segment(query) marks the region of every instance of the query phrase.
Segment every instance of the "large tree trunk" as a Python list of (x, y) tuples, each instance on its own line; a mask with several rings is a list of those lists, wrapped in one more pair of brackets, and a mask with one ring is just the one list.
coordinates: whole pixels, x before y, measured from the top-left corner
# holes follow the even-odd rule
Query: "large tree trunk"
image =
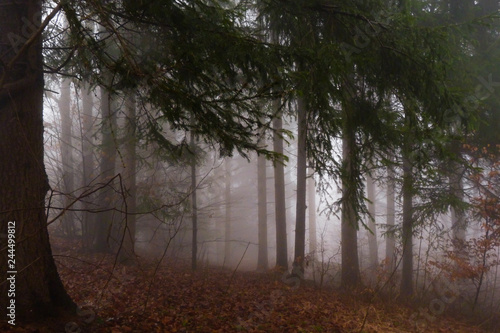
[(306, 190), (307, 168), (306, 143), (307, 133), (307, 111), (304, 99), (299, 97), (298, 102), (298, 130), (297, 177), (296, 210), (295, 244), (294, 266), (299, 266), (303, 268), (303, 262), (305, 254), (305, 231), (306, 209)]
[[(266, 159), (264, 155), (259, 155), (257, 160), (258, 178), (258, 230), (258, 258), (257, 269), (261, 271), (266, 271), (268, 268), (268, 250), (267, 227), (267, 186)], [(263, 137), (261, 143), (265, 144)]]
[[(1, 179), (0, 194), (0, 240), (0, 273), (1, 281), (11, 278), (10, 283), (0, 283), (0, 303), (2, 318), (12, 319), (15, 312), (15, 320), (56, 315), (59, 310), (72, 311), (75, 307), (65, 290), (58, 275), (51, 252), (45, 212), (45, 196), (49, 187), (44, 165), (43, 140), (43, 82), (41, 44), (40, 38), (36, 38), (22, 53), (18, 53), (21, 47), (12, 47), (7, 36), (15, 36), (25, 43), (40, 24), (41, 12), (41, 1), (30, 1), (18, 2), (0, 0), (0, 100), (0, 175)], [(34, 27), (27, 27), (23, 17), (33, 21)], [(9, 296), (9, 289), (15, 286), (15, 295)], [(14, 302), (15, 310), (6, 309)], [(4, 67), (17, 57), (12, 66)], [(6, 312), (11, 313), (10, 317), (6, 316)]]
[[(71, 84), (70, 80), (64, 77), (61, 81), (61, 92), (58, 104), (61, 120), (61, 127), (60, 142), (62, 169), (62, 177), (63, 207), (66, 208), (70, 207), (72, 201), (74, 186), (74, 165), (72, 151), (73, 151), (72, 138), (71, 102), (70, 90)], [(66, 211), (62, 217), (62, 229), (64, 234), (71, 237), (75, 235), (75, 214), (71, 209)]]
[[(358, 224), (354, 206), (356, 198), (356, 173), (355, 158), (357, 153), (356, 148), (355, 133), (351, 127), (347, 124), (344, 126), (343, 139), (343, 164), (342, 187), (342, 202), (341, 225), (341, 258), (342, 262), (341, 273), (341, 284), (344, 289), (352, 289), (360, 285), (360, 274), (359, 265), (357, 236)], [(346, 123), (350, 121), (345, 120)]]
[(126, 205), (127, 211), (121, 231), (122, 241), (118, 259), (120, 263), (129, 264), (135, 262), (135, 248), (136, 212), (136, 198), (137, 194), (136, 173), (136, 165), (137, 161), (136, 148), (136, 104), (135, 97), (133, 92), (129, 92), (125, 102), (126, 121), (125, 138), (125, 145), (124, 149), (125, 155), (124, 159), (125, 165), (123, 175), (126, 192)]
[[(276, 161), (274, 165), (275, 191), (275, 207), (276, 229), (276, 266), (288, 269), (288, 264), (287, 253), (286, 208), (284, 170), (284, 161)], [(273, 120), (273, 127), (275, 132), (273, 138), (273, 148), (276, 153), (283, 155), (284, 150), (283, 145), (283, 139), (280, 132), (281, 132), (283, 128), (282, 116), (280, 112)], [(274, 101), (274, 109), (279, 110), (279, 101)]]

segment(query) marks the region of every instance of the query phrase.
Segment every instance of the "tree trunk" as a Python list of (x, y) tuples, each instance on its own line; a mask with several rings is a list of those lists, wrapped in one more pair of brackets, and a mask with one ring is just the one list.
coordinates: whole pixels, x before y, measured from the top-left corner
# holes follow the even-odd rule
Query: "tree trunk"
[(342, 262), (341, 273), (341, 284), (344, 289), (351, 289), (359, 286), (360, 280), (357, 234), (358, 226), (354, 205), (356, 199), (356, 167), (354, 161), (357, 153), (356, 148), (355, 133), (349, 125), (349, 120), (346, 119), (343, 134), (343, 164), (342, 187), (342, 202), (341, 225), (341, 258)]
[[(116, 150), (114, 138), (114, 132), (116, 129), (116, 116), (112, 106), (112, 98), (109, 92), (105, 87), (101, 87), (101, 101), (102, 123), (102, 145), (100, 167), (100, 183), (104, 185), (109, 182), (115, 175), (115, 168)], [(112, 183), (100, 190), (98, 201), (100, 205), (101, 212), (96, 227), (96, 233), (94, 245), (94, 250), (100, 252), (110, 251), (113, 244), (110, 242), (111, 230), (113, 223), (114, 212), (112, 211), (112, 207), (114, 192), (112, 188)]]
[[(83, 167), (82, 187), (84, 191), (88, 190), (91, 183), (93, 183), (95, 165), (93, 151), (94, 147), (93, 140), (93, 124), (94, 120), (93, 111), (93, 97), (88, 83), (84, 82), (81, 90), (82, 98), (82, 154), (83, 156), (82, 161)], [(94, 208), (92, 203), (94, 196), (91, 195), (84, 198), (82, 204), (83, 213), (82, 226), (82, 231), (83, 247), (87, 250), (91, 249), (93, 244), (96, 230), (95, 229), (95, 213), (89, 212)]]
[(386, 263), (388, 271), (391, 272), (395, 267), (395, 238), (394, 234), (395, 218), (395, 178), (394, 169), (392, 165), (387, 168), (388, 175), (387, 186), (387, 223), (386, 246)]
[[(275, 188), (276, 236), (276, 266), (288, 269), (287, 248), (286, 213), (285, 183), (284, 176), (284, 161), (280, 160), (275, 162), (274, 167)], [(281, 137), (281, 133), (283, 126), (281, 111), (273, 120), (273, 127), (275, 132), (273, 136), (273, 148), (276, 153), (283, 155), (284, 151), (283, 146), (283, 138)], [(274, 110), (279, 110), (279, 101), (274, 101)]]
[[(458, 208), (452, 207), (451, 212), (451, 226), (453, 234), (452, 239), (454, 251), (457, 255), (464, 255), (465, 248), (466, 220), (464, 211)], [(458, 161), (452, 161), (450, 164), (450, 173), (449, 177), (451, 194), (457, 199), (455, 200), (462, 202), (464, 199), (464, 193), (462, 181), (464, 172), (464, 168)], [(461, 155), (459, 142), (453, 142), (451, 150), (458, 159)]]
[(402, 273), (401, 289), (400, 293), (403, 298), (409, 298), (413, 293), (413, 248), (412, 237), (413, 227), (412, 204), (412, 198), (413, 196), (412, 191), (413, 179), (411, 162), (408, 157), (409, 149), (405, 146), (403, 154), (403, 213), (402, 240), (403, 244)]
[(316, 186), (314, 175), (314, 171), (311, 167), (310, 169), (308, 181), (308, 207), (309, 237), (309, 252), (315, 259), (317, 247), (317, 241), (316, 218), (316, 190), (315, 186)]
[(225, 234), (224, 241), (225, 239), (224, 256), (224, 263), (231, 263), (231, 229), (232, 220), (231, 222), (232, 217), (231, 196), (231, 161), (228, 156), (225, 160), (225, 208), (226, 206), (225, 213)]
[[(259, 155), (257, 160), (258, 168), (258, 207), (258, 258), (257, 269), (261, 271), (266, 271), (268, 268), (268, 251), (267, 228), (267, 184), (266, 159), (264, 155)], [(263, 137), (261, 143), (265, 144), (264, 139)]]
[(136, 100), (133, 92), (128, 92), (125, 102), (126, 122), (125, 128), (125, 145), (124, 149), (125, 155), (124, 159), (125, 163), (125, 167), (123, 175), (126, 192), (126, 206), (127, 210), (121, 233), (123, 241), (119, 253), (118, 259), (121, 264), (130, 264), (135, 262), (135, 248), (136, 212), (136, 198), (137, 194), (136, 173), (137, 154), (136, 153)]
[(306, 190), (307, 168), (306, 143), (307, 135), (307, 111), (304, 99), (299, 97), (298, 102), (298, 144), (297, 163), (297, 177), (296, 210), (295, 244), (294, 266), (300, 266), (303, 270), (303, 262), (305, 254), (305, 231), (306, 209)]
[[(53, 259), (50, 245), (45, 212), (45, 196), (49, 188), (44, 166), (43, 137), (43, 84), (41, 38), (35, 38), (33, 43), (22, 52), (18, 54), (19, 49), (9, 42), (8, 36), (22, 39), (23, 44), (28, 40), (40, 24), (41, 12), (41, 1), (31, 1), (17, 2), (0, 0), (0, 55), (1, 59), (0, 72), (0, 136), (0, 175), (1, 179), (0, 194), (0, 274), (2, 282), (11, 281), (0, 285), (0, 304), (2, 317), (11, 320), (34, 319), (38, 317), (56, 316), (59, 311), (68, 312), (75, 310), (75, 306), (66, 292), (61, 282)], [(23, 18), (29, 18), (34, 26), (27, 26)], [(9, 296), (9, 289), (15, 286), (15, 295)], [(15, 305), (15, 310), (7, 309), (11, 304)], [(17, 57), (12, 66), (6, 66)]]
[(367, 186), (367, 196), (369, 201), (368, 204), (368, 210), (370, 217), (368, 218), (367, 225), (370, 230), (367, 230), (368, 234), (369, 256), (369, 261), (370, 269), (376, 269), (378, 265), (378, 252), (377, 235), (377, 231), (376, 224), (374, 220), (376, 215), (375, 206), (375, 199), (376, 201), (375, 192), (375, 186), (374, 181), (370, 174), (367, 174), (366, 180)]
[[(72, 131), (70, 85), (71, 83), (69, 79), (63, 78), (61, 81), (61, 92), (58, 104), (61, 120), (61, 130), (60, 141), (62, 170), (62, 177), (63, 207), (68, 208), (72, 201), (74, 186), (74, 165), (72, 153), (73, 149), (72, 140)], [(67, 236), (73, 237), (75, 234), (75, 213), (71, 210), (69, 210), (64, 213), (61, 220), (63, 233)]]
[(191, 193), (192, 209), (192, 255), (191, 262), (193, 271), (197, 270), (197, 234), (198, 230), (197, 199), (197, 192), (196, 163), (196, 157), (195, 153), (196, 149), (195, 142), (195, 136), (193, 132), (191, 132), (191, 148), (192, 152), (191, 169), (191, 187), (192, 195)]

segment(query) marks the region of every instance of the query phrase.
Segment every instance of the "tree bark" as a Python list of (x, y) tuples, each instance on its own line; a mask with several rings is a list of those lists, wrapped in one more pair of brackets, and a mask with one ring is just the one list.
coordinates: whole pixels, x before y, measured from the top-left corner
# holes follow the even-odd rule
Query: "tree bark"
[[(284, 161), (280, 160), (275, 162), (274, 167), (275, 189), (275, 207), (276, 229), (276, 267), (288, 268), (287, 250), (286, 211), (285, 185), (284, 168)], [(283, 155), (284, 151), (283, 144), (283, 138), (281, 137), (281, 133), (283, 126), (281, 111), (273, 120), (273, 127), (275, 132), (273, 138), (273, 148), (276, 153)], [(279, 101), (274, 101), (274, 109), (279, 110)]]
[(309, 233), (309, 252), (315, 259), (317, 247), (317, 241), (316, 218), (316, 184), (314, 176), (314, 171), (311, 167), (310, 169), (308, 181), (308, 210)]
[[(72, 151), (73, 151), (72, 138), (71, 101), (70, 90), (71, 84), (70, 80), (66, 78), (62, 78), (61, 83), (61, 92), (58, 104), (61, 120), (61, 129), (60, 142), (62, 169), (62, 180), (63, 208), (68, 208), (73, 200), (74, 182), (74, 166)], [(75, 235), (75, 213), (71, 210), (67, 210), (62, 217), (62, 229), (65, 235), (72, 237)]]
[[(93, 136), (94, 132), (93, 127), (94, 120), (93, 111), (93, 97), (88, 83), (84, 82), (81, 90), (82, 98), (82, 158), (83, 170), (82, 185), (83, 191), (86, 191), (93, 182), (95, 166), (93, 150), (94, 149)], [(96, 230), (95, 229), (95, 213), (90, 212), (94, 208), (92, 203), (94, 196), (91, 195), (84, 198), (82, 204), (83, 213), (82, 230), (83, 247), (87, 250), (91, 249), (93, 244)]]
[(231, 263), (231, 233), (232, 235), (231, 228), (232, 220), (231, 193), (231, 172), (232, 174), (231, 165), (231, 161), (228, 156), (225, 160), (225, 208), (226, 206), (225, 213), (225, 234), (224, 241), (225, 239), (224, 256), (224, 263)]
[(388, 178), (387, 185), (387, 223), (386, 246), (386, 263), (388, 271), (390, 272), (394, 269), (395, 265), (395, 238), (394, 234), (395, 218), (395, 178), (394, 169), (392, 165), (387, 168), (387, 173)]
[[(9, 289), (13, 286), (11, 282), (0, 284), (0, 303), (2, 318), (12, 319), (6, 316), (7, 308), (15, 300), (15, 320), (34, 319), (38, 317), (55, 316), (60, 312), (69, 312), (75, 310), (75, 305), (67, 294), (60, 279), (53, 259), (50, 245), (45, 212), (45, 196), (49, 187), (44, 165), (43, 136), (43, 83), (41, 39), (36, 37), (33, 43), (21, 53), (9, 41), (8, 36), (16, 36), (25, 42), (30, 39), (41, 22), (41, 1), (30, 1), (18, 2), (0, 0), (0, 61), (0, 92), (0, 174), (1, 180), (0, 195), (0, 276), (3, 283), (10, 277), (15, 277), (15, 297), (8, 296)], [(13, 249), (13, 243), (8, 242), (8, 226), (15, 237), (15, 252), (7, 250)], [(16, 56), (18, 57), (13, 66), (6, 67)], [(32, 23), (34, 27), (26, 26), (26, 18)], [(14, 261), (8, 261), (11, 253), (15, 254)], [(8, 87), (18, 86), (15, 90)], [(14, 270), (18, 273), (6, 273)]]
[(367, 225), (370, 230), (367, 230), (368, 234), (369, 256), (369, 264), (371, 269), (376, 269), (378, 265), (378, 254), (377, 231), (376, 224), (374, 220), (376, 215), (376, 211), (375, 202), (376, 199), (375, 194), (375, 186), (374, 181), (370, 174), (367, 174), (366, 181), (367, 187), (368, 207), (368, 211), (370, 215), (367, 222)]
[(294, 266), (300, 266), (303, 270), (303, 264), (305, 253), (305, 231), (306, 209), (306, 190), (307, 168), (306, 143), (307, 137), (307, 111), (304, 99), (299, 97), (298, 102), (298, 144), (297, 163), (297, 177), (296, 210), (295, 244)]
[(123, 242), (122, 243), (118, 258), (119, 262), (123, 264), (130, 264), (135, 262), (135, 248), (136, 212), (136, 198), (137, 194), (136, 173), (137, 156), (136, 151), (136, 100), (133, 92), (129, 92), (126, 97), (125, 104), (126, 119), (125, 132), (125, 145), (124, 149), (125, 155), (124, 159), (125, 165), (123, 175), (126, 192), (126, 206), (127, 210), (123, 225), (121, 229)]
[(191, 187), (192, 195), (191, 193), (192, 215), (192, 255), (191, 262), (193, 272), (197, 269), (197, 235), (198, 230), (197, 199), (197, 192), (196, 163), (196, 157), (195, 153), (196, 149), (195, 142), (195, 136), (193, 132), (191, 132), (191, 149), (192, 153), (191, 166)]
[(354, 161), (357, 153), (356, 150), (355, 133), (349, 125), (349, 120), (346, 118), (343, 133), (343, 164), (342, 187), (342, 202), (341, 225), (341, 258), (342, 262), (341, 273), (341, 284), (344, 289), (351, 289), (360, 285), (360, 276), (358, 252), (358, 244), (357, 237), (358, 223), (355, 211), (354, 204), (356, 199), (356, 173)]
[(412, 236), (413, 230), (412, 197), (413, 197), (412, 190), (413, 183), (412, 166), (408, 156), (409, 152), (408, 146), (404, 148), (403, 157), (403, 205), (402, 240), (403, 244), (402, 273), (402, 279), (400, 289), (400, 295), (404, 298), (410, 297), (413, 293), (413, 247)]
[[(266, 159), (264, 155), (259, 155), (257, 160), (258, 178), (258, 231), (258, 258), (257, 269), (261, 271), (266, 271), (268, 268), (268, 250), (267, 227), (267, 184)], [(261, 139), (261, 143), (265, 144), (264, 139)]]
[[(465, 255), (466, 222), (465, 213), (460, 208), (452, 207), (451, 210), (451, 217), (452, 239), (454, 251), (457, 255)], [(452, 161), (450, 164), (450, 173), (449, 178), (451, 195), (455, 197), (458, 202), (463, 202), (464, 198), (464, 193), (462, 180), (464, 172), (464, 168), (458, 161)], [(460, 146), (460, 142), (453, 142), (451, 150), (457, 158), (461, 158)]]
[[(101, 101), (102, 123), (102, 144), (100, 168), (100, 183), (104, 185), (111, 181), (115, 174), (115, 168), (116, 150), (114, 138), (114, 132), (116, 129), (116, 116), (113, 108), (112, 97), (109, 92), (105, 87), (101, 87)], [(99, 192), (99, 203), (102, 211), (99, 215), (99, 220), (96, 226), (96, 235), (93, 249), (98, 252), (105, 252), (110, 251), (113, 244), (110, 242), (111, 230), (113, 223), (114, 212), (112, 211), (112, 207), (114, 192), (112, 188), (113, 184), (109, 184)]]

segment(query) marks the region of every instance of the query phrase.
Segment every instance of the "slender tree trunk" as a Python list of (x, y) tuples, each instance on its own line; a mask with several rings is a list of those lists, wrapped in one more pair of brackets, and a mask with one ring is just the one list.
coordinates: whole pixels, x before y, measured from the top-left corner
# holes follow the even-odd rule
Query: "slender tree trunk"
[(369, 264), (371, 269), (376, 269), (378, 265), (378, 252), (377, 235), (377, 231), (376, 224), (374, 220), (376, 215), (376, 211), (375, 200), (376, 200), (375, 193), (375, 186), (374, 181), (370, 174), (367, 174), (366, 180), (367, 186), (368, 207), (368, 211), (370, 215), (368, 219), (367, 224), (370, 230), (367, 230), (368, 234), (369, 252)]
[(413, 196), (412, 192), (413, 182), (412, 167), (411, 162), (408, 157), (409, 151), (409, 147), (406, 143), (403, 154), (403, 213), (402, 240), (403, 244), (402, 273), (401, 289), (400, 293), (403, 298), (409, 298), (413, 293), (413, 248), (412, 235), (413, 231), (412, 200)]
[[(216, 260), (219, 265), (223, 265), (224, 259), (224, 248), (223, 243), (224, 237), (224, 214), (223, 210), (225, 205), (219, 204), (217, 207), (217, 211), (215, 215), (215, 228), (214, 232), (216, 237), (216, 242), (215, 246), (216, 248)], [(225, 194), (223, 190), (223, 178), (224, 178), (222, 165), (214, 169), (215, 178), (217, 189), (215, 192), (216, 193), (216, 201), (220, 203), (220, 202), (224, 202), (224, 198)]]
[(306, 190), (307, 168), (306, 143), (307, 137), (307, 111), (304, 99), (303, 98), (298, 98), (298, 134), (297, 173), (296, 216), (295, 239), (295, 247), (294, 266), (300, 266), (303, 270), (303, 262), (305, 255), (305, 231), (306, 209)]
[(356, 171), (355, 160), (357, 152), (356, 150), (355, 133), (349, 125), (349, 120), (345, 120), (346, 124), (343, 134), (343, 164), (342, 187), (342, 202), (341, 225), (341, 257), (342, 261), (341, 274), (341, 284), (344, 289), (352, 289), (360, 285), (360, 277), (357, 234), (358, 226), (354, 205), (356, 199)]
[[(116, 150), (114, 136), (114, 132), (116, 129), (116, 115), (112, 107), (113, 106), (111, 94), (103, 87), (101, 87), (101, 101), (102, 123), (102, 144), (100, 168), (100, 182), (104, 184), (108, 183), (115, 175), (115, 168)], [(114, 213), (112, 210), (112, 205), (114, 201), (114, 192), (112, 188), (113, 184), (109, 184), (106, 188), (102, 189), (99, 194), (99, 200), (100, 207), (103, 211), (99, 215), (99, 220), (96, 226), (96, 234), (94, 246), (94, 250), (100, 252), (105, 252), (111, 250), (112, 245), (110, 241), (111, 231), (113, 224)]]
[[(464, 251), (465, 249), (466, 220), (464, 211), (458, 208), (451, 207), (451, 226), (453, 234), (452, 239), (454, 250), (458, 255), (465, 255)], [(462, 180), (464, 171), (464, 167), (457, 161), (452, 161), (450, 164), (450, 175), (449, 177), (451, 194), (461, 203), (464, 199), (464, 193)], [(460, 146), (460, 142), (453, 142), (451, 149), (457, 158), (461, 157)]]
[[(257, 160), (258, 168), (258, 185), (257, 183), (258, 191), (258, 241), (259, 245), (258, 250), (258, 258), (257, 269), (261, 271), (266, 271), (268, 268), (268, 251), (267, 228), (267, 183), (266, 160), (265, 156), (259, 155)], [(266, 143), (261, 141), (264, 145)]]
[[(15, 47), (10, 42), (7, 36), (15, 36), (22, 39), (22, 44), (32, 37), (33, 32), (37, 30), (42, 16), (41, 1), (28, 1), (20, 2), (0, 0), (0, 61), (0, 111), (0, 175), (1, 179), (0, 194), (0, 243), (0, 282), (0, 312), (4, 320), (13, 320), (34, 319), (38, 317), (57, 316), (59, 312), (70, 312), (75, 310), (75, 306), (66, 292), (57, 272), (50, 247), (45, 210), (45, 196), (49, 188), (44, 166), (43, 135), (43, 74), (41, 46), (41, 38), (36, 38), (22, 53), (18, 53), (22, 45)], [(8, 291), (15, 286), (15, 296), (8, 296)], [(23, 18), (28, 18), (34, 26), (27, 26)], [(14, 301), (15, 310), (7, 309), (8, 305), (11, 309)], [(3, 67), (13, 61), (13, 66)]]
[[(288, 269), (288, 264), (287, 236), (286, 213), (285, 184), (284, 175), (284, 161), (277, 161), (274, 165), (275, 191), (276, 233), (276, 266)], [(276, 153), (283, 155), (284, 151), (283, 144), (283, 139), (281, 136), (281, 132), (283, 128), (282, 116), (280, 112), (273, 120), (273, 127), (275, 132), (273, 138), (273, 148)], [(279, 101), (274, 101), (274, 109), (279, 110)]]
[[(94, 161), (93, 150), (94, 146), (93, 141), (93, 124), (94, 120), (93, 111), (93, 97), (88, 83), (84, 82), (83, 86), (81, 90), (82, 98), (82, 150), (83, 158), (82, 162), (83, 166), (82, 188), (86, 191), (93, 181), (94, 175)], [(82, 206), (83, 211), (82, 230), (83, 247), (87, 250), (91, 249), (95, 235), (95, 214), (90, 211), (94, 208), (92, 204), (94, 196), (90, 195), (83, 199)]]
[(315, 259), (317, 247), (317, 241), (316, 218), (316, 184), (314, 176), (314, 170), (310, 167), (308, 182), (308, 206), (309, 236), (309, 251)]
[(224, 256), (224, 263), (231, 263), (231, 235), (232, 233), (231, 228), (232, 220), (231, 222), (232, 217), (232, 213), (231, 190), (231, 175), (232, 171), (231, 166), (231, 161), (228, 156), (225, 160), (225, 208), (226, 206), (225, 213), (225, 234), (224, 241), (225, 239)]
[(395, 183), (394, 176), (395, 178), (394, 169), (392, 165), (387, 168), (388, 175), (387, 188), (387, 224), (386, 245), (386, 262), (388, 271), (390, 272), (394, 269), (395, 265), (395, 238), (394, 234), (395, 218)]
[[(62, 167), (63, 201), (63, 205), (65, 208), (69, 207), (72, 201), (74, 186), (74, 165), (72, 151), (73, 151), (72, 138), (72, 128), (70, 86), (71, 83), (69, 79), (63, 78), (61, 81), (61, 94), (58, 104), (61, 120), (61, 131), (60, 142)], [(68, 210), (64, 214), (61, 221), (63, 229), (65, 235), (73, 237), (75, 234), (75, 215), (72, 210)]]
[(198, 223), (197, 200), (197, 192), (196, 163), (196, 157), (195, 153), (196, 149), (195, 136), (193, 132), (191, 132), (191, 148), (192, 152), (191, 169), (191, 187), (192, 195), (191, 193), (192, 209), (192, 255), (191, 262), (193, 271), (197, 270), (197, 241)]
[(137, 156), (136, 151), (136, 100), (133, 92), (128, 92), (125, 102), (126, 121), (125, 140), (125, 168), (123, 173), (126, 193), (127, 212), (122, 230), (120, 236), (124, 236), (118, 258), (121, 263), (126, 264), (135, 263), (135, 248), (136, 214), (136, 198), (137, 194), (136, 173)]

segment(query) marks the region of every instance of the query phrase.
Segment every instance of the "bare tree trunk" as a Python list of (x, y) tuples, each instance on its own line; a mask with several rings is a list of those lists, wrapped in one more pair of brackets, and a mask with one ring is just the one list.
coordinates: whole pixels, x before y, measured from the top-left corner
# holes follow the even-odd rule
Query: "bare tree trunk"
[(196, 169), (195, 140), (195, 136), (193, 132), (191, 132), (191, 149), (193, 154), (191, 164), (191, 189), (192, 193), (191, 197), (192, 205), (192, 259), (191, 257), (192, 265), (192, 269), (194, 272), (197, 268), (197, 234), (198, 230), (197, 199), (197, 186)]
[(120, 234), (123, 238), (118, 259), (122, 264), (129, 264), (135, 262), (135, 248), (136, 214), (136, 198), (137, 194), (136, 173), (137, 156), (136, 151), (136, 100), (133, 92), (129, 92), (126, 97), (125, 104), (126, 119), (125, 132), (125, 168), (123, 174), (126, 192), (126, 198), (127, 210), (123, 227)]
[[(268, 268), (268, 251), (267, 228), (267, 186), (266, 163), (266, 159), (264, 155), (259, 155), (257, 160), (258, 168), (258, 237), (258, 241), (259, 245), (258, 250), (258, 258), (257, 269), (261, 271), (266, 271)], [(263, 137), (261, 143), (265, 144)]]
[[(71, 101), (70, 92), (71, 83), (69, 79), (63, 78), (61, 81), (61, 95), (58, 104), (61, 120), (61, 132), (60, 141), (62, 170), (62, 181), (63, 185), (62, 190), (64, 196), (63, 205), (65, 208), (69, 207), (72, 201), (74, 186), (74, 164), (72, 152), (73, 148), (72, 141), (72, 134)], [(75, 236), (75, 213), (71, 210), (67, 210), (64, 214), (61, 221), (64, 234), (71, 237)]]
[(232, 216), (231, 211), (232, 207), (231, 198), (231, 176), (232, 170), (231, 165), (231, 161), (228, 156), (225, 160), (225, 208), (226, 206), (225, 213), (225, 234), (224, 241), (225, 239), (224, 258), (224, 263), (230, 263), (231, 261), (231, 228), (232, 220), (231, 222)]
[(403, 218), (402, 243), (403, 241), (402, 276), (400, 295), (404, 298), (409, 298), (413, 293), (413, 244), (412, 239), (413, 227), (412, 204), (412, 196), (413, 198), (412, 189), (413, 183), (412, 166), (407, 154), (409, 152), (406, 147), (403, 156)]
[[(66, 292), (58, 274), (52, 255), (47, 228), (47, 221), (45, 213), (45, 196), (49, 188), (48, 181), (44, 166), (43, 133), (43, 68), (41, 38), (33, 35), (39, 25), (42, 14), (41, 1), (35, 0), (19, 2), (0, 0), (0, 64), (0, 100), (0, 175), (1, 179), (0, 194), (0, 270), (0, 311), (3, 319), (11, 320), (15, 324), (18, 320), (44, 318), (48, 316), (56, 316), (61, 312), (69, 313), (75, 310), (75, 306)], [(23, 39), (22, 44), (33, 37), (33, 41), (22, 53), (18, 53), (22, 45), (15, 47), (10, 43), (8, 37), (13, 35)], [(15, 286), (15, 297), (8, 296), (10, 288)], [(29, 18), (34, 26), (27, 26), (23, 18)], [(12, 61), (13, 66), (4, 66)], [(15, 310), (11, 310), (14, 303)]]
[[(93, 99), (89, 84), (85, 82), (81, 90), (82, 98), (82, 140), (83, 168), (82, 187), (85, 191), (93, 181), (94, 165), (94, 161), (93, 150), (94, 146), (93, 141), (93, 124), (94, 120), (93, 111)], [(89, 211), (94, 208), (92, 204), (93, 194), (83, 199), (82, 207), (83, 211), (82, 230), (83, 247), (88, 250), (91, 248), (94, 241), (95, 233), (95, 214)]]
[(374, 181), (370, 174), (367, 174), (366, 179), (367, 187), (368, 207), (368, 211), (370, 215), (368, 219), (367, 224), (370, 230), (367, 230), (368, 234), (369, 252), (369, 264), (371, 269), (376, 269), (378, 265), (378, 253), (377, 234), (377, 230), (375, 221), (374, 221), (376, 214), (375, 199), (376, 201), (375, 192), (375, 186)]
[[(101, 101), (102, 123), (102, 144), (100, 168), (100, 182), (104, 184), (108, 183), (115, 175), (115, 168), (116, 150), (114, 138), (114, 132), (116, 128), (116, 116), (113, 108), (112, 97), (105, 87), (101, 87)], [(100, 207), (103, 211), (99, 215), (99, 220), (96, 226), (96, 235), (93, 247), (95, 251), (101, 252), (105, 252), (111, 249), (110, 237), (114, 214), (112, 208), (114, 193), (112, 187), (113, 184), (111, 184), (99, 192), (99, 200)]]
[[(455, 253), (462, 256), (464, 255), (465, 248), (466, 220), (464, 211), (458, 208), (451, 207), (451, 226), (453, 233), (452, 240)], [(452, 161), (450, 164), (450, 175), (449, 177), (451, 194), (461, 203), (464, 199), (464, 193), (462, 180), (464, 172), (464, 168), (458, 161)], [(452, 142), (452, 151), (458, 159), (461, 155), (460, 150), (460, 142)]]
[(344, 289), (352, 289), (360, 285), (360, 276), (358, 252), (358, 244), (357, 237), (358, 223), (355, 211), (354, 204), (355, 200), (357, 200), (355, 186), (356, 188), (355, 167), (354, 163), (356, 152), (355, 132), (348, 125), (349, 120), (344, 120), (347, 124), (344, 126), (343, 139), (343, 164), (342, 187), (342, 203), (341, 226), (341, 257), (342, 261), (341, 274), (341, 284)]
[[(288, 268), (287, 232), (286, 217), (285, 181), (284, 178), (284, 161), (276, 161), (274, 165), (275, 190), (276, 234), (276, 266), (279, 267)], [(280, 132), (283, 130), (283, 125), (281, 111), (273, 120), (273, 127), (275, 132), (273, 138), (273, 148), (276, 153), (283, 155), (284, 151), (283, 144), (283, 139)], [(279, 101), (274, 101), (274, 110), (279, 110)]]
[(308, 211), (309, 231), (309, 251), (313, 256), (315, 258), (317, 247), (317, 241), (316, 218), (316, 187), (315, 189), (316, 184), (314, 176), (314, 171), (311, 167), (310, 169), (308, 181), (308, 207), (309, 213)]
[(296, 215), (295, 240), (295, 247), (294, 266), (300, 266), (303, 270), (303, 263), (305, 255), (305, 231), (306, 209), (306, 190), (307, 168), (306, 143), (307, 137), (307, 111), (304, 99), (303, 98), (298, 98), (298, 135), (297, 172)]
[(395, 178), (394, 169), (392, 165), (387, 168), (388, 175), (387, 186), (387, 223), (386, 246), (386, 262), (388, 271), (391, 272), (395, 267), (395, 238), (394, 234), (395, 218), (395, 183), (394, 176)]

